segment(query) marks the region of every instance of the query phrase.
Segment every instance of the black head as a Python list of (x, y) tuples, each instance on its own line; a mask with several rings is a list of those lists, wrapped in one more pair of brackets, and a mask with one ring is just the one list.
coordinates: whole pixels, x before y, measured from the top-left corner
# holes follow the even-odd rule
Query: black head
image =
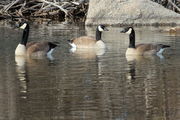
[(73, 43), (73, 40), (75, 39), (71, 39), (67, 40), (69, 43)]
[(104, 31), (110, 31), (105, 27), (107, 26), (100, 24), (102, 25), (98, 25), (97, 29), (99, 29), (97, 30), (101, 32)]
[(133, 27), (128, 27), (124, 28), (121, 32), (121, 33), (125, 33), (130, 34), (134, 31)]

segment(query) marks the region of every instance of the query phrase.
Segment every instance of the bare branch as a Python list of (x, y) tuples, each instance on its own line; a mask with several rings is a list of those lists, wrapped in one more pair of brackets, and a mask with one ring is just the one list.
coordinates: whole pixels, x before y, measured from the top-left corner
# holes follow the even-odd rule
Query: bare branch
[(168, 0), (169, 3), (180, 12), (180, 8), (177, 6), (176, 6), (175, 2), (174, 4), (171, 0)]
[(13, 2), (4, 7), (4, 10), (2, 11), (6, 12), (14, 5), (21, 1), (22, 0), (17, 0)]
[(61, 6), (60, 6), (55, 3), (44, 0), (38, 0), (36, 1), (41, 2), (52, 5), (57, 7), (67, 15), (68, 15), (68, 11)]

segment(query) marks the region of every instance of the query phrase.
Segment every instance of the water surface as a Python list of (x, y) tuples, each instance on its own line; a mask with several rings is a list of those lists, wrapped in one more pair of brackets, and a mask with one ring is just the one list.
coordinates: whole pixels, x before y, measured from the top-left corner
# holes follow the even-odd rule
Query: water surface
[(110, 31), (103, 33), (102, 37), (108, 47), (103, 55), (96, 55), (97, 53), (93, 51), (79, 52), (73, 53), (69, 52), (69, 46), (66, 41), (66, 40), (83, 35), (90, 35), (94, 36), (95, 31), (95, 27), (85, 27), (82, 25), (69, 25), (63, 24), (43, 25), (33, 24), (31, 27), (31, 32), (29, 37), (29, 41), (59, 41), (60, 45), (53, 54), (54, 58), (53, 60), (45, 58), (37, 59), (31, 59), (15, 58), (21, 61), (20, 66), (17, 66), (15, 60), (14, 51), (21, 38), (22, 34), (22, 30), (14, 29), (8, 25), (1, 25), (0, 28), (0, 67), (0, 119), (5, 120), (158, 120), (180, 120), (180, 94), (179, 85), (180, 75), (179, 73), (180, 69), (180, 35), (172, 35), (167, 33), (161, 32), (162, 27), (135, 27), (137, 43), (161, 43), (171, 45), (171, 48), (166, 50), (163, 59), (156, 56), (144, 57), (139, 58), (134, 61), (128, 62), (124, 54), (128, 45), (128, 35), (119, 33), (122, 28), (118, 27), (109, 27)]

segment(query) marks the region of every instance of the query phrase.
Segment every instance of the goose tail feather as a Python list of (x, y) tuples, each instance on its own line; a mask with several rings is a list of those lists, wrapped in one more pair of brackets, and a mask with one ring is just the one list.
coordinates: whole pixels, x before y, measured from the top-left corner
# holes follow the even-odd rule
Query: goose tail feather
[(168, 45), (162, 45), (162, 48), (167, 48), (171, 46)]

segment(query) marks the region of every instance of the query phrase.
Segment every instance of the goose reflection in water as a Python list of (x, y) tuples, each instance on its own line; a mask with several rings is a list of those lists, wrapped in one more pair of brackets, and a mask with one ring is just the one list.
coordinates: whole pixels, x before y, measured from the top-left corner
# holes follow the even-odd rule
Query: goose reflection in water
[[(155, 69), (155, 65), (154, 62), (158, 59), (163, 59), (158, 56), (154, 55), (149, 55), (145, 56), (137, 55), (132, 56), (130, 55), (126, 55), (126, 59), (128, 63), (129, 73), (128, 71), (127, 78), (129, 80), (134, 81), (136, 77), (136, 71), (143, 71), (141, 70), (145, 68), (149, 68), (150, 69), (145, 69), (147, 70), (143, 72), (146, 73), (146, 77), (148, 78), (152, 78), (150, 76), (154, 75), (152, 74), (152, 70), (153, 66)], [(138, 68), (140, 67), (145, 67), (143, 68)]]
[(29, 80), (28, 75), (28, 68), (32, 67), (43, 61), (44, 61), (48, 60), (48, 64), (50, 62), (51, 64), (54, 59), (54, 57), (52, 56), (45, 57), (45, 56), (38, 57), (38, 59), (36, 56), (36, 59), (34, 59), (30, 57), (19, 56), (15, 56), (16, 67), (17, 77), (19, 81), (20, 87), (21, 98), (25, 99), (28, 97), (26, 96), (28, 89), (28, 84)]
[(70, 53), (71, 52), (75, 55), (83, 59), (93, 59), (97, 57), (95, 56), (101, 56), (105, 54), (106, 49), (102, 48), (104, 49), (78, 49), (74, 51), (73, 49), (70, 49)]
[[(168, 98), (166, 91), (167, 93), (166, 83), (161, 80), (164, 80), (159, 78), (159, 74), (161, 74), (161, 76), (165, 76), (165, 71), (161, 71), (161, 69), (157, 69), (156, 62), (163, 62), (161, 60), (161, 59), (158, 61), (159, 57), (155, 56), (136, 56), (136, 58), (130, 59), (129, 58), (127, 59), (128, 63), (128, 69), (126, 75), (126, 80), (129, 90), (133, 93), (134, 99), (133, 101), (140, 100), (139, 98), (143, 99), (145, 112), (145, 118), (148, 119), (152, 119), (154, 110), (156, 107), (156, 113), (159, 115), (166, 113), (167, 113), (169, 108), (168, 107), (167, 96)], [(143, 93), (143, 96), (136, 97), (138, 96), (137, 94), (139, 93)], [(161, 101), (166, 101), (163, 103), (159, 101)], [(136, 87), (138, 86), (141, 86), (141, 88)], [(166, 117), (168, 116), (163, 116)]]
[(16, 68), (17, 75), (19, 82), (20, 86), (20, 90), (21, 98), (25, 99), (28, 97), (26, 96), (27, 90), (28, 77), (27, 72), (26, 61), (26, 57), (20, 56), (15, 56)]
[(97, 62), (98, 75), (101, 75), (102, 73), (102, 68), (101, 57), (105, 54), (106, 50), (105, 48), (101, 49), (77, 49), (76, 51), (72, 51), (70, 48), (70, 52), (72, 52), (74, 56), (75, 56), (81, 59), (90, 60), (95, 60), (96, 64)]

